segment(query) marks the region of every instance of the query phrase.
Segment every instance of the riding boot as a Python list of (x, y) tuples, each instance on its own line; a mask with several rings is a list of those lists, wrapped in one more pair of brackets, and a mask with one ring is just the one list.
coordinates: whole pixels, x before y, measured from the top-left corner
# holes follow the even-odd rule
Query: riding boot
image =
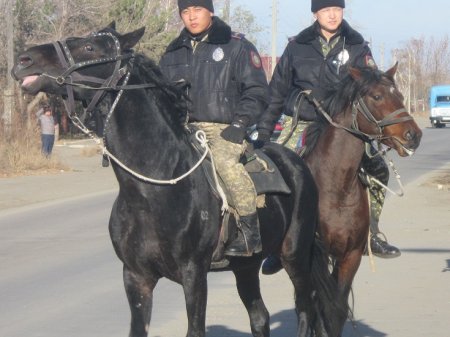
[(253, 254), (261, 253), (262, 249), (259, 224), (258, 218), (256, 213), (246, 216), (241, 216), (238, 222), (238, 234), (236, 238), (227, 246), (225, 251), (225, 255), (232, 256), (250, 256)]
[[(396, 247), (388, 243), (385, 235), (380, 231), (378, 226), (379, 222), (379, 218), (381, 214), (381, 210), (384, 203), (384, 195), (383, 191), (381, 196), (379, 192), (377, 197), (374, 195), (376, 191), (372, 191), (373, 187), (371, 185), (370, 197), (371, 201), (370, 224), (370, 247), (373, 254), (374, 255), (381, 258), (394, 258), (400, 256), (401, 254), (400, 250)], [(383, 238), (379, 237), (382, 236)]]

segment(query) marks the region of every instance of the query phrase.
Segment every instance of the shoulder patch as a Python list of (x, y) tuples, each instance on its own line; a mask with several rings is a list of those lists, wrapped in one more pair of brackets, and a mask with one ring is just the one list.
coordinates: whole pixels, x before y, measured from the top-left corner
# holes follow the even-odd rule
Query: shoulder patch
[(366, 66), (367, 66), (371, 68), (377, 68), (377, 66), (372, 56), (370, 55), (366, 55), (365, 60)]
[(242, 40), (245, 36), (245, 34), (240, 33), (236, 32), (232, 32), (231, 36), (232, 38)]
[(250, 51), (250, 56), (252, 65), (256, 68), (258, 68), (258, 69), (262, 67), (262, 64), (260, 56), (255, 52), (254, 51)]

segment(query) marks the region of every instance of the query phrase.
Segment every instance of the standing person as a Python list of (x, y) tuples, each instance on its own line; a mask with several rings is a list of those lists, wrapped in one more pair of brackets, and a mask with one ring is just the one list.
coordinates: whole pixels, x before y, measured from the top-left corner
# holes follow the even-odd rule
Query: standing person
[[(270, 105), (257, 125), (259, 145), (269, 140), (275, 123), (283, 112), (283, 108), (292, 106), (292, 101), (302, 90), (312, 90), (312, 95), (319, 101), (324, 101), (327, 92), (343, 79), (348, 73), (348, 67), (376, 67), (369, 46), (360, 33), (356, 31), (343, 19), (345, 0), (312, 0), (311, 8), (315, 21), (311, 26), (302, 31), (289, 42), (274, 72), (270, 85)], [(384, 201), (385, 193), (384, 189), (375, 184), (370, 186), (371, 198), (371, 219), (370, 224), (371, 238), (370, 243), (373, 254), (379, 257), (388, 258), (400, 256), (400, 250), (379, 237), (381, 233), (378, 227), (379, 218)], [(301, 132), (315, 119), (317, 113), (314, 105), (304, 98), (298, 109), (299, 121), (296, 130), (292, 133), (288, 125), (280, 137), (278, 142), (285, 142), (291, 148), (298, 147)], [(387, 185), (389, 177), (388, 167), (382, 158), (365, 155), (362, 162), (364, 168), (370, 175), (374, 176)], [(262, 273), (267, 274), (274, 274), (282, 268), (279, 258), (271, 255), (263, 264)], [(293, 136), (287, 141), (286, 136), (289, 132)]]
[(218, 173), (230, 192), (233, 204), (238, 214), (239, 231), (237, 236), (226, 248), (225, 254), (232, 256), (248, 256), (261, 251), (261, 242), (256, 207), (256, 193), (252, 180), (239, 160), (246, 146), (245, 138), (247, 126), (253, 125), (268, 106), (268, 86), (260, 57), (255, 47), (241, 34), (232, 32), (230, 27), (218, 17), (214, 16), (213, 0), (178, 0), (179, 13), (185, 27), (176, 39), (170, 43), (160, 61), (161, 70), (172, 82), (185, 81), (187, 88), (187, 94), (191, 103), (188, 113), (188, 122), (195, 125), (206, 133)]
[(48, 157), (51, 155), (55, 139), (55, 121), (53, 115), (52, 109), (49, 105), (45, 105), (40, 109), (39, 109), (37, 113), (38, 121), (40, 126), (41, 134), (41, 151), (44, 156)]

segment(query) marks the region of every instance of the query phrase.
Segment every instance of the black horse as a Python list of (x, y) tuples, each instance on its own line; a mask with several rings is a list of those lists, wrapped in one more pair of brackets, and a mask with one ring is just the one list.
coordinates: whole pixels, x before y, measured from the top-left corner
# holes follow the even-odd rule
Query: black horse
[[(131, 311), (131, 327), (129, 337), (147, 337), (151, 317), (153, 290), (160, 278), (165, 277), (182, 285), (185, 296), (188, 321), (187, 337), (203, 337), (205, 333), (205, 320), (207, 296), (207, 276), (214, 251), (219, 242), (222, 218), (221, 201), (211, 189), (202, 169), (193, 169), (201, 156), (192, 147), (189, 133), (185, 126), (185, 102), (180, 90), (167, 83), (156, 65), (143, 55), (134, 53), (131, 49), (143, 35), (144, 28), (121, 36), (111, 26), (83, 38), (69, 38), (63, 41), (32, 47), (19, 55), (13, 74), (26, 92), (33, 94), (43, 91), (64, 96), (70, 108), (75, 100), (83, 100), (89, 106), (106, 98), (113, 103), (105, 124), (105, 142), (120, 188), (119, 194), (113, 206), (109, 227), (111, 237), (116, 254), (123, 263), (123, 277)], [(264, 208), (258, 209), (263, 243), (263, 253), (249, 258), (232, 258), (229, 267), (235, 275), (239, 294), (248, 312), (253, 336), (269, 337), (269, 316), (260, 294), (259, 271), (262, 258), (269, 253), (281, 250), (286, 269), (295, 288), (295, 304), (299, 321), (298, 336), (319, 335), (337, 336), (340, 332), (335, 321), (338, 312), (346, 312), (346, 305), (335, 298), (336, 285), (329, 274), (328, 259), (316, 237), (317, 207), (317, 191), (309, 170), (296, 154), (274, 143), (263, 150), (274, 161), (291, 190), (290, 194), (275, 193), (266, 195)], [(190, 171), (188, 175), (176, 182), (172, 181)]]

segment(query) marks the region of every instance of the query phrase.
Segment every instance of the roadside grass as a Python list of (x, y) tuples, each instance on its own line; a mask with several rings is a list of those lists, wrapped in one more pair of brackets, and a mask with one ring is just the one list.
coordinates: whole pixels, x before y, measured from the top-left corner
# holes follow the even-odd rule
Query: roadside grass
[(28, 128), (23, 125), (15, 125), (12, 129), (11, 133), (8, 138), (5, 134), (0, 136), (0, 177), (5, 177), (21, 175), (30, 175), (48, 173), (63, 170), (67, 170), (67, 167), (61, 164), (57, 156), (53, 155), (48, 158), (41, 154), (41, 143), (39, 130), (36, 127), (32, 128)]
[(101, 149), (97, 146), (91, 146), (89, 147), (83, 148), (81, 151), (81, 155), (84, 157), (92, 157), (97, 156), (102, 154), (102, 153)]

